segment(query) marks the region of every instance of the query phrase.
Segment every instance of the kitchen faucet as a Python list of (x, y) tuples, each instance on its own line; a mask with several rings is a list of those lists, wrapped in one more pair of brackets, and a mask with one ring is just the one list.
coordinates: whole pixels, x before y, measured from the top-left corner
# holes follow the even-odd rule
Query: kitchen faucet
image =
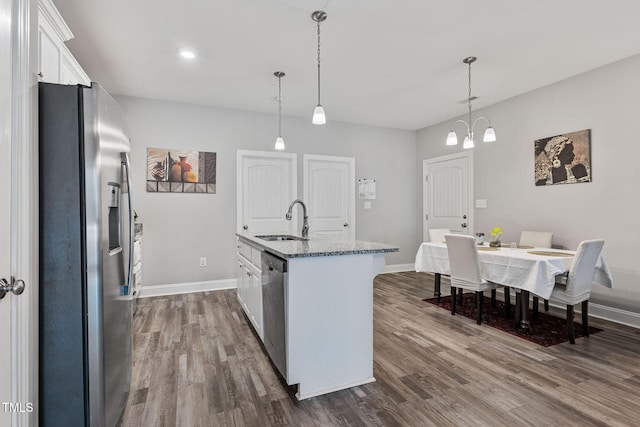
[(297, 199), (290, 203), (288, 210), (286, 214), (286, 219), (291, 221), (292, 217), (292, 210), (295, 204), (298, 203), (302, 206), (303, 210), (303, 220), (302, 233), (302, 237), (307, 237), (309, 228), (308, 223), (307, 208), (303, 201), (299, 199)]

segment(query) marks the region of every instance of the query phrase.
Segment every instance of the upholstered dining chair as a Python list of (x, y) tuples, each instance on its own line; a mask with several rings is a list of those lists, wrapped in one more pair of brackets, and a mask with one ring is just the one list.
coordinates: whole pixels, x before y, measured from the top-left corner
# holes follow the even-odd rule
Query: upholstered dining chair
[(430, 243), (431, 242), (441, 243), (445, 241), (445, 234), (449, 234), (451, 233), (450, 229), (446, 228), (441, 228), (437, 229), (428, 229)]
[(448, 255), (450, 268), (451, 294), (451, 314), (455, 315), (457, 288), (462, 293), (464, 289), (475, 291), (476, 299), (476, 318), (477, 324), (481, 324), (482, 319), (483, 291), (490, 289), (496, 289), (499, 285), (482, 279), (480, 272), (480, 267), (475, 240), (473, 236), (448, 234), (444, 236), (447, 244)]
[(567, 305), (567, 330), (571, 344), (575, 344), (575, 334), (573, 322), (575, 304), (582, 303), (582, 327), (584, 336), (589, 336), (588, 319), (588, 301), (590, 297), (590, 293), (597, 262), (604, 245), (604, 240), (585, 240), (580, 243), (577, 249), (576, 254), (567, 275), (563, 275), (557, 276), (555, 285), (551, 295), (551, 300), (563, 303)]
[(544, 248), (551, 248), (552, 244), (553, 232), (539, 231), (534, 231), (522, 230), (520, 237), (519, 245), (524, 245), (537, 247)]
[[(536, 231), (522, 230), (520, 237), (519, 245), (543, 248), (551, 248), (552, 244), (553, 232), (543, 231)], [(539, 298), (535, 295), (533, 298), (533, 305), (534, 317), (537, 317)], [(549, 311), (549, 301), (544, 299), (544, 307), (545, 311)], [(505, 297), (507, 299), (509, 291), (505, 288)]]

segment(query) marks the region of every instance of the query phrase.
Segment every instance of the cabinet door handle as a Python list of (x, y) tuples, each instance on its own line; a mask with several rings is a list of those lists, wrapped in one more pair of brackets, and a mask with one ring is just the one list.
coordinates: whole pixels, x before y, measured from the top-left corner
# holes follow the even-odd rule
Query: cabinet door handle
[(37, 74), (40, 78), (44, 78), (44, 76), (42, 72), (40, 72)]

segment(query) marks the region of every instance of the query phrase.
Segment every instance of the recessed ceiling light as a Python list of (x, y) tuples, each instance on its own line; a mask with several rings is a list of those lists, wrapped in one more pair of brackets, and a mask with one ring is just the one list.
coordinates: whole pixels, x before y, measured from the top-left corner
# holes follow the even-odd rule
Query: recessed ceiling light
[(180, 49), (179, 52), (181, 57), (185, 58), (186, 59), (194, 59), (196, 56), (195, 52), (191, 50), (185, 49)]

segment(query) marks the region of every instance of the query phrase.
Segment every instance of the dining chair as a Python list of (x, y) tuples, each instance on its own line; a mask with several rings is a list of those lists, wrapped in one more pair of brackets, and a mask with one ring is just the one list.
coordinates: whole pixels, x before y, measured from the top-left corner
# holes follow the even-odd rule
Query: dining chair
[(437, 229), (430, 229), (428, 230), (430, 242), (434, 242), (441, 243), (445, 241), (445, 234), (450, 234), (451, 230), (447, 228), (439, 228)]
[(551, 248), (552, 244), (553, 232), (539, 231), (534, 231), (522, 230), (520, 237), (519, 245), (524, 245), (537, 247), (544, 248)]
[[(553, 232), (543, 231), (536, 231), (522, 230), (520, 237), (519, 245), (543, 248), (551, 248), (552, 244)], [(533, 315), (535, 319), (537, 317), (539, 301), (538, 296), (533, 296)], [(544, 307), (545, 311), (549, 311), (549, 301), (544, 299)], [(507, 294), (509, 291), (505, 289)]]
[(575, 344), (575, 335), (573, 321), (575, 304), (582, 303), (582, 327), (584, 336), (589, 336), (588, 321), (588, 302), (596, 266), (598, 260), (604, 244), (604, 240), (585, 240), (580, 243), (577, 249), (576, 254), (569, 269), (568, 274), (557, 276), (555, 285), (551, 295), (552, 300), (563, 303), (567, 305), (567, 330), (571, 344)]
[(476, 318), (477, 324), (481, 324), (482, 319), (483, 291), (489, 289), (496, 289), (499, 285), (482, 279), (480, 272), (480, 266), (478, 258), (478, 253), (474, 237), (465, 235), (447, 234), (445, 238), (447, 246), (450, 269), (451, 293), (452, 298), (451, 307), (451, 314), (455, 315), (457, 288), (462, 293), (464, 289), (475, 291), (476, 299)]

